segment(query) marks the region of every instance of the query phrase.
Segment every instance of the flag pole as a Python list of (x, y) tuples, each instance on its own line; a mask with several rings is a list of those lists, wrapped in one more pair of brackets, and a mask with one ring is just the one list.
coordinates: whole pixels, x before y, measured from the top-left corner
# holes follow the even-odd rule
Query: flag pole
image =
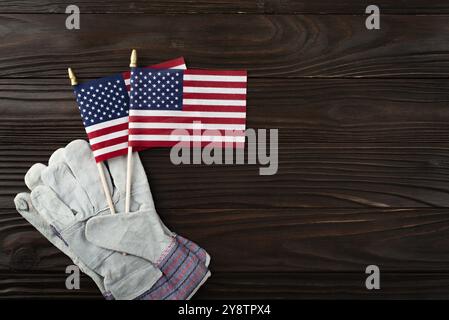
[[(128, 213), (130, 210), (131, 184), (132, 176), (132, 156), (133, 148), (130, 146), (128, 146), (127, 163), (126, 185), (125, 206), (125, 213)], [(134, 68), (137, 67), (137, 52), (134, 48), (131, 53), (130, 64), (130, 68)], [(129, 144), (129, 140), (128, 138), (128, 142)]]
[[(103, 169), (103, 167), (99, 161), (97, 165), (101, 182), (106, 198), (109, 208), (112, 214), (116, 214), (114, 207), (109, 188), (106, 181), (105, 175)], [(68, 68), (68, 74), (71, 81), (71, 86), (75, 86), (78, 84), (76, 76), (71, 68)]]

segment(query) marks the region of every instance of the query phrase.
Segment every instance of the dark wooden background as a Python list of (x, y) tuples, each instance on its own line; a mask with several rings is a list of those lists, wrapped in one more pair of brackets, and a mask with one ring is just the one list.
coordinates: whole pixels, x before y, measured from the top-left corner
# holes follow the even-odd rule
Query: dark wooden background
[[(46, 161), (53, 150), (76, 138), (85, 137), (66, 74), (66, 67), (73, 66), (82, 80), (128, 69), (130, 48), (138, 48), (142, 65), (154, 63), (183, 55), (191, 67), (249, 69), (248, 128), (279, 128), (279, 172), (273, 176), (258, 176), (258, 165), (173, 166), (169, 160), (169, 150), (149, 150), (141, 153), (161, 217), (172, 229), (204, 246), (211, 254), (213, 275), (195, 298), (449, 298), (449, 3), (445, 0), (374, 1), (381, 9), (381, 31), (368, 31), (365, 27), (365, 8), (371, 1), (345, 0), (267, 0), (143, 1), (103, 0), (99, 1), (1, 0), (0, 10), (0, 298), (101, 298), (91, 280), (83, 276), (80, 291), (66, 291), (64, 269), (70, 262), (15, 212), (13, 201), (14, 194), (26, 190), (22, 177), (33, 163)], [(376, 263), (381, 269), (381, 291), (365, 290), (365, 266)], [(81, 31), (65, 30), (65, 7), (76, 3), (81, 9)]]

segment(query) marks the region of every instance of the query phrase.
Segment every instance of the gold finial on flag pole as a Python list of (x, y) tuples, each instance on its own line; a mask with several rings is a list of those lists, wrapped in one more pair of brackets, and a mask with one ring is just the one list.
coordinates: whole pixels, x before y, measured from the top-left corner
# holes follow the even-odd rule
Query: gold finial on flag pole
[(78, 84), (77, 79), (75, 74), (71, 68), (68, 68), (68, 74), (71, 81), (71, 85), (74, 86)]
[(134, 49), (133, 49), (131, 54), (130, 63), (130, 67), (137, 67), (137, 51)]

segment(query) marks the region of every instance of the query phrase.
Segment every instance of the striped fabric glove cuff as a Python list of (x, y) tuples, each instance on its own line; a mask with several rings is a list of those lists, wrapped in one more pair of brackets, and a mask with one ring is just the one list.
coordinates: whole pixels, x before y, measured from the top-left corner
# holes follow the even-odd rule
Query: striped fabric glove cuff
[[(206, 251), (195, 243), (176, 234), (172, 243), (164, 253), (157, 265), (162, 274), (158, 281), (153, 285), (151, 289), (136, 298), (136, 300), (181, 300), (190, 299), (201, 286), (211, 276), (208, 266), (210, 258)], [(114, 298), (110, 293), (106, 293), (105, 298), (112, 301)]]

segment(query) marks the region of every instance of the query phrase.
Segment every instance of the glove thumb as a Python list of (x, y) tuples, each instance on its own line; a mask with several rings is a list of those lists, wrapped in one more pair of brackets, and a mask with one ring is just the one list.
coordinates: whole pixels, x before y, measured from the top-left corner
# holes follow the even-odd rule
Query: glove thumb
[(155, 264), (163, 257), (164, 253), (170, 249), (175, 240), (174, 235), (168, 232), (162, 225), (155, 211), (149, 210), (127, 213), (120, 213), (113, 215), (105, 215), (92, 218), (87, 222), (86, 229), (86, 238), (91, 242), (101, 247), (141, 257)]

